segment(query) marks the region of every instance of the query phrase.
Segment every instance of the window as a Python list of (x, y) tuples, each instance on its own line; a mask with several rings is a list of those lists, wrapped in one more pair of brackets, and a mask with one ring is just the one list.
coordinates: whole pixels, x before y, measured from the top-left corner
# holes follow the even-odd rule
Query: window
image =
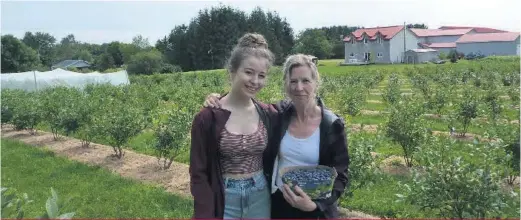
[(377, 53), (377, 57), (381, 58), (382, 56), (383, 58), (383, 53), (379, 52)]
[(351, 44), (354, 44), (355, 42), (354, 36), (351, 40)]
[(351, 58), (354, 57), (354, 53), (350, 53), (350, 56)]
[(380, 45), (381, 44), (383, 43), (382, 38), (380, 35), (377, 39), (377, 41)]
[(368, 41), (366, 37), (364, 37), (364, 44), (367, 44), (368, 42)]

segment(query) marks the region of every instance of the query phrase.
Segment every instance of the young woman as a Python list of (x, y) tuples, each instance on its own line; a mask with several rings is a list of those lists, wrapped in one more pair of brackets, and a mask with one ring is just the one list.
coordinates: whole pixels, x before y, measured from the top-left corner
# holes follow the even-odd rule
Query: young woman
[(266, 84), (268, 71), (273, 62), (274, 56), (268, 49), (266, 41), (262, 35), (249, 33), (240, 38), (238, 43), (232, 52), (227, 67), (231, 81), (231, 91), (219, 101), (222, 105), (221, 109), (204, 108), (194, 117), (191, 133), (190, 173), (191, 177), (191, 192), (194, 198), (194, 218), (270, 218), (270, 199), (269, 184), (267, 177), (269, 173), (264, 171), (263, 167), (269, 136), (271, 117), (267, 112), (275, 112), (269, 106), (256, 102), (253, 98)]
[[(338, 199), (343, 193), (348, 183), (348, 178), (347, 174), (349, 162), (347, 143), (343, 119), (326, 108), (323, 102), (316, 94), (319, 87), (319, 72), (309, 56), (301, 54), (297, 54), (288, 57), (284, 65), (284, 85), (286, 93), (291, 101), (282, 101), (272, 106), (279, 112), (279, 116), (273, 122), (277, 124), (273, 129), (273, 142), (271, 140), (264, 170), (271, 173), (269, 180), (271, 184), (272, 213), (271, 218), (277, 219), (290, 218), (338, 218)], [(334, 182), (334, 186), (330, 197), (322, 200), (312, 200), (297, 186), (292, 192), (287, 185), (283, 184), (278, 173), (285, 166), (322, 165), (334, 167), (338, 175)], [(219, 108), (222, 104), (217, 95), (213, 94), (207, 98), (205, 105)]]

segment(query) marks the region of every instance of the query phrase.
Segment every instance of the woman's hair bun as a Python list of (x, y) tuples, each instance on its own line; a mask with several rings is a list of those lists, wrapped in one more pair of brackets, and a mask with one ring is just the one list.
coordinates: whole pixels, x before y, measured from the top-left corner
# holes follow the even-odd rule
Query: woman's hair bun
[(246, 34), (238, 40), (238, 47), (244, 47), (259, 48), (268, 49), (268, 44), (266, 40), (262, 35), (255, 33), (248, 33)]

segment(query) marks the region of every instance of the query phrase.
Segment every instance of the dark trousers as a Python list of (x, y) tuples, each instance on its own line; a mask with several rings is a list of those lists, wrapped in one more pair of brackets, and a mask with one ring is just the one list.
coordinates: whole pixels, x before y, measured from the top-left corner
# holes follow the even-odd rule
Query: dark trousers
[(285, 199), (281, 191), (277, 190), (271, 197), (272, 201), (271, 202), (271, 218), (274, 219), (324, 219), (323, 214), (319, 211), (306, 212), (296, 208), (292, 207)]

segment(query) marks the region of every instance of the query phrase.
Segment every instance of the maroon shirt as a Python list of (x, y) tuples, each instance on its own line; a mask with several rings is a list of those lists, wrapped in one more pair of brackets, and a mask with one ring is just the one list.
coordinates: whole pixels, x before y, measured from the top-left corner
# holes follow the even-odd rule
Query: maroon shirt
[[(231, 112), (225, 109), (203, 108), (195, 117), (192, 124), (191, 135), (191, 141), (190, 164), (189, 170), (191, 178), (191, 192), (194, 199), (194, 214), (193, 218), (223, 218), (224, 214), (224, 183), (221, 175), (222, 169), (220, 159), (220, 153), (218, 147), (221, 137), (221, 133), (230, 116)], [(269, 134), (271, 133), (270, 126), (274, 126), (275, 118), (279, 114), (272, 106), (254, 101), (260, 116)], [(267, 158), (268, 150), (263, 151), (263, 158)], [(266, 177), (272, 173), (263, 172)], [(273, 135), (268, 135), (268, 143), (271, 136)]]

